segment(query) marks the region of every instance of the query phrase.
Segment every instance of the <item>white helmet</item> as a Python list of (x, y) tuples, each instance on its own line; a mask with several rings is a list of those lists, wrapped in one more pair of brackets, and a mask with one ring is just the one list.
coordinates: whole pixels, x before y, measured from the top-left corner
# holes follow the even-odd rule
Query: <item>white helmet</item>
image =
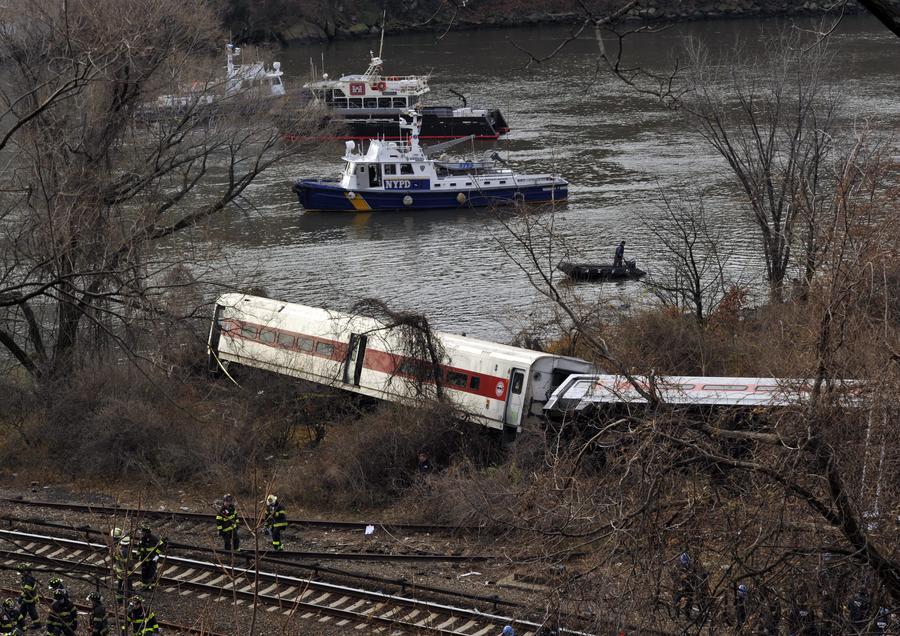
[(130, 536), (126, 535), (125, 535), (119, 542), (121, 546), (129, 546), (130, 544)]
[(123, 532), (121, 528), (117, 527), (116, 527), (110, 531), (110, 535), (113, 539), (117, 540), (122, 538)]
[(269, 494), (266, 499), (266, 504), (271, 505), (275, 504), (277, 500), (277, 496), (273, 494)]

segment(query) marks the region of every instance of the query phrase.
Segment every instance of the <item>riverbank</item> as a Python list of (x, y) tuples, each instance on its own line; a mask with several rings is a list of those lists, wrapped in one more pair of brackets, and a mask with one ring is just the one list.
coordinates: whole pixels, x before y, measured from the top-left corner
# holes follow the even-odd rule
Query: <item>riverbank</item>
[[(386, 33), (391, 34), (425, 31), (463, 30), (507, 26), (577, 23), (584, 19), (586, 14), (580, 3), (573, 0), (551, 0), (540, 3), (527, 3), (520, 0), (489, 0), (465, 6), (448, 3), (427, 2), (414, 0), (404, 10), (387, 16)], [(627, 14), (626, 20), (649, 23), (730, 18), (753, 18), (787, 16), (813, 16), (835, 11), (834, 3), (821, 1), (795, 2), (783, 0), (646, 0)], [(379, 4), (368, 0), (338, 3), (328, 8), (295, 13), (296, 18), (264, 30), (285, 45), (297, 45), (340, 39), (370, 37), (380, 35), (382, 18)], [(622, 6), (622, 2), (601, 0), (590, 3), (589, 8), (594, 16), (607, 15)], [(845, 13), (859, 13), (863, 10), (854, 2), (845, 9)], [(246, 23), (241, 30), (249, 35), (255, 30)]]

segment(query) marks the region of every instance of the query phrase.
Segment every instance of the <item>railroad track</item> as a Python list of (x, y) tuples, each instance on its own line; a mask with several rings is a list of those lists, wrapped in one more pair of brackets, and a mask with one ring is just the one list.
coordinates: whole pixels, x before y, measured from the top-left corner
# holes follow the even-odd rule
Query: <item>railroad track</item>
[[(15, 505), (77, 511), (92, 514), (116, 515), (137, 519), (158, 519), (170, 522), (190, 522), (215, 527), (215, 514), (198, 512), (145, 510), (140, 508), (63, 502), (45, 502), (20, 498), (0, 498), (0, 501)], [(290, 518), (287, 531), (290, 532), (292, 527), (321, 528), (355, 530), (365, 530), (368, 526), (411, 533), (424, 533), (441, 532), (446, 533), (477, 532), (485, 530), (477, 526), (457, 526), (422, 524), (386, 523), (370, 521), (323, 520), (296, 518)]]
[[(444, 554), (437, 554), (420, 551), (398, 553), (376, 552), (293, 551), (287, 550), (277, 552), (269, 550), (267, 541), (259, 550), (260, 558), (274, 562), (289, 561), (331, 561), (335, 560), (346, 561), (443, 562), (478, 562), (491, 560), (496, 557), (486, 555)], [(11, 526), (15, 524), (26, 524), (55, 529), (67, 530), (87, 535), (107, 536), (107, 532), (95, 529), (87, 525), (72, 526), (72, 525), (50, 522), (35, 518), (1, 515), (0, 520)], [(167, 547), (179, 550), (226, 554), (225, 552), (204, 546), (198, 546), (169, 541)], [(249, 549), (238, 552), (248, 558), (253, 556), (255, 550)]]
[[(310, 573), (314, 578), (324, 575), (343, 580), (352, 580), (366, 584), (376, 584), (382, 589), (386, 588), (398, 589), (401, 593), (414, 592), (431, 596), (453, 598), (455, 602), (476, 603), (483, 607), (491, 607), (493, 611), (499, 611), (500, 607), (525, 610), (524, 604), (494, 595), (489, 596), (462, 592), (458, 590), (413, 582), (403, 578), (392, 578), (333, 568), (314, 562), (290, 558), (281, 558), (285, 553), (242, 551), (232, 554), (204, 546), (198, 546), (168, 542), (166, 553), (193, 554), (203, 554), (218, 562), (224, 559), (232, 563), (242, 563), (246, 567), (251, 567), (257, 560), (269, 566), (277, 566), (282, 569), (297, 570)], [(79, 537), (83, 536), (89, 541), (92, 536), (97, 537), (103, 542), (107, 541), (108, 533), (85, 526), (74, 526), (34, 519), (3, 516), (0, 519), (8, 524), (8, 528), (22, 530), (22, 526), (35, 526), (65, 531)], [(398, 555), (377, 555), (383, 560), (390, 560)], [(399, 555), (399, 560), (406, 561), (406, 555)], [(441, 560), (440, 555), (434, 555), (436, 560)], [(297, 553), (293, 554), (316, 554), (317, 553)]]
[[(264, 605), (268, 612), (278, 612), (299, 620), (317, 619), (322, 622), (334, 619), (336, 625), (347, 630), (389, 626), (392, 634), (415, 634), (430, 633), (457, 636), (486, 636), (499, 633), (505, 623), (513, 625), (521, 636), (534, 636), (540, 627), (538, 623), (471, 609), (416, 599), (408, 596), (361, 589), (251, 568), (168, 555), (160, 567), (159, 589), (166, 593), (193, 594), (202, 599), (213, 597)], [(0, 542), (11, 547), (0, 551), (0, 556), (8, 567), (21, 560), (44, 564), (88, 577), (106, 576), (109, 572), (109, 547), (103, 544), (12, 530), (0, 530)], [(561, 635), (589, 636), (583, 632), (562, 629)]]

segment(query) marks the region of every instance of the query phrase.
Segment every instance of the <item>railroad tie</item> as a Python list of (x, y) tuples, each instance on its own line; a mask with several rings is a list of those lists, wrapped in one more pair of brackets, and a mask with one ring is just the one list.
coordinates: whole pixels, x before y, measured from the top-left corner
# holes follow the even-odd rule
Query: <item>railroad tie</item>
[(484, 636), (492, 631), (496, 632), (497, 628), (493, 625), (489, 624), (478, 631), (473, 633), (471, 636)]
[(356, 611), (356, 609), (363, 605), (367, 602), (365, 599), (359, 599), (354, 603), (343, 609), (346, 611)]
[(329, 607), (336, 609), (351, 599), (347, 596), (341, 596), (329, 604)]
[(477, 621), (473, 620), (469, 620), (469, 621), (462, 625), (457, 628), (456, 627), (457, 631), (463, 632), (468, 630), (477, 624)]
[(456, 622), (457, 618), (452, 616), (446, 620), (442, 623), (438, 625), (437, 624), (437, 629), (444, 629)]

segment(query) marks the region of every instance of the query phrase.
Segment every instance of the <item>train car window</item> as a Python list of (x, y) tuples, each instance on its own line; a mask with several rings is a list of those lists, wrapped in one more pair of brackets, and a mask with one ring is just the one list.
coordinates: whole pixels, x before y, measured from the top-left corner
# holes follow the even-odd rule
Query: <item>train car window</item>
[(293, 348), (295, 339), (292, 335), (284, 333), (279, 333), (277, 339), (279, 345), (286, 348)]
[(265, 329), (261, 331), (260, 337), (260, 341), (266, 343), (274, 343), (276, 339), (276, 335), (275, 331)]
[(252, 339), (257, 339), (257, 328), (248, 326), (243, 326), (240, 331), (240, 335), (245, 338)]
[(478, 390), (480, 387), (480, 378), (476, 376), (472, 376), (470, 379), (469, 389)]
[(310, 352), (314, 350), (314, 345), (313, 341), (307, 338), (302, 337), (298, 337), (297, 342), (297, 348), (302, 351)]
[(514, 394), (520, 394), (523, 388), (524, 376), (521, 372), (515, 372), (513, 376), (511, 388), (511, 392)]
[(318, 342), (316, 345), (316, 352), (322, 355), (330, 357), (333, 355), (334, 349), (333, 345), (329, 343), (322, 342)]
[(467, 375), (465, 374), (451, 371), (447, 373), (447, 384), (462, 387), (466, 387), (468, 379)]

